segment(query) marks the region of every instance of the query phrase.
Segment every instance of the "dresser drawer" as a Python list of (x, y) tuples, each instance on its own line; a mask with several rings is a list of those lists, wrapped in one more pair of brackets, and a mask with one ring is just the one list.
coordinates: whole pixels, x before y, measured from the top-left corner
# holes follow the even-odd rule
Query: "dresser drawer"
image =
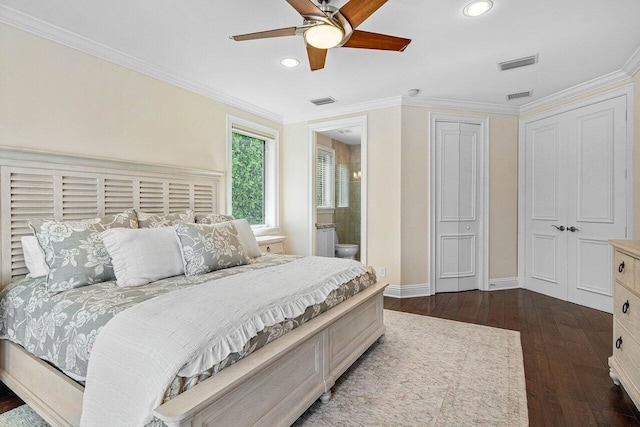
[(274, 243), (270, 244), (260, 245), (260, 249), (263, 253), (280, 254), (284, 254), (284, 243), (280, 242), (278, 243)]
[(614, 312), (614, 318), (630, 332), (636, 339), (640, 340), (640, 298), (623, 286), (616, 282), (614, 293), (614, 304), (613, 308)]
[(615, 279), (624, 285), (633, 290), (635, 286), (634, 282), (635, 276), (635, 259), (621, 252), (617, 251), (616, 250), (614, 260), (614, 275)]
[[(629, 377), (633, 384), (640, 384), (640, 357), (637, 356), (640, 354), (640, 345), (618, 321), (614, 321), (613, 350), (613, 355)], [(620, 344), (618, 349), (618, 343)]]

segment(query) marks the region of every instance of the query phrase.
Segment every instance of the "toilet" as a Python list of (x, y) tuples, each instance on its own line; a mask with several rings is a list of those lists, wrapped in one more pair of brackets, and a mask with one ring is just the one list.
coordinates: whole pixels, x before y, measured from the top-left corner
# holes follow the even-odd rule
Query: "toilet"
[(359, 245), (355, 244), (340, 244), (338, 238), (337, 232), (334, 230), (335, 246), (335, 251), (336, 257), (340, 258), (351, 259), (355, 259), (355, 255), (357, 254), (359, 249)]

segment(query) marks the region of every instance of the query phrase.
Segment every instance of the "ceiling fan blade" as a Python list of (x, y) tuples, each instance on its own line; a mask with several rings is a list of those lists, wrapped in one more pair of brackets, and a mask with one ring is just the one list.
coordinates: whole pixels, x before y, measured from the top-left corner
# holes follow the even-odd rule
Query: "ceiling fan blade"
[(314, 47), (310, 45), (307, 45), (307, 51), (311, 70), (314, 71), (324, 68), (326, 59), (327, 51), (326, 49), (319, 49)]
[(402, 38), (398, 37), (375, 33), (367, 32), (359, 30), (355, 30), (347, 42), (342, 47), (383, 50), (398, 51), (403, 52), (411, 42), (411, 39)]
[(326, 16), (324, 12), (321, 10), (313, 3), (309, 0), (286, 0), (291, 6), (297, 10), (300, 15), (305, 16)]
[(354, 30), (358, 26), (363, 22), (384, 4), (388, 1), (386, 0), (351, 0), (340, 9), (340, 13), (346, 17)]
[(296, 27), (289, 27), (287, 28), (278, 29), (246, 34), (231, 36), (232, 39), (236, 41), (243, 41), (248, 40), (268, 38), (288, 36), (292, 36), (296, 35)]

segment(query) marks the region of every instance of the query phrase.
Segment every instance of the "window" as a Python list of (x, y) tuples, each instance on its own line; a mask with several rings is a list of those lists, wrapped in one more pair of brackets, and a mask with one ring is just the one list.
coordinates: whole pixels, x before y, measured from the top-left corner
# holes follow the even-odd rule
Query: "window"
[(333, 149), (318, 145), (317, 148), (317, 189), (316, 193), (317, 199), (317, 206), (318, 210), (331, 211), (335, 208), (334, 200), (335, 176), (334, 170), (335, 164), (335, 153)]
[(277, 216), (278, 204), (278, 181), (277, 150), (278, 132), (237, 118), (228, 117), (228, 156), (227, 163), (230, 174), (227, 185), (227, 194), (228, 211), (237, 218), (246, 218), (256, 233), (271, 231), (278, 226)]
[(344, 207), (349, 207), (349, 182), (350, 176), (349, 169), (349, 165), (345, 164), (339, 164), (338, 167), (338, 180), (337, 203), (337, 207), (341, 208)]

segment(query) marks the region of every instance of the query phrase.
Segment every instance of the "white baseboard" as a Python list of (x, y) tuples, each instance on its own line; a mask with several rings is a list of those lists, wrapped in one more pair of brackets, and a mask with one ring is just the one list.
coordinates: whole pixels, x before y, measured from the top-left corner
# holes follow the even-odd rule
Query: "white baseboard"
[(430, 288), (429, 284), (415, 284), (411, 285), (404, 285), (400, 286), (396, 285), (389, 285), (385, 290), (384, 295), (390, 297), (397, 298), (401, 298), (422, 297), (430, 295)]
[(489, 291), (498, 290), (511, 289), (515, 289), (520, 287), (518, 281), (518, 277), (514, 277), (510, 278), (505, 278), (489, 279)]

